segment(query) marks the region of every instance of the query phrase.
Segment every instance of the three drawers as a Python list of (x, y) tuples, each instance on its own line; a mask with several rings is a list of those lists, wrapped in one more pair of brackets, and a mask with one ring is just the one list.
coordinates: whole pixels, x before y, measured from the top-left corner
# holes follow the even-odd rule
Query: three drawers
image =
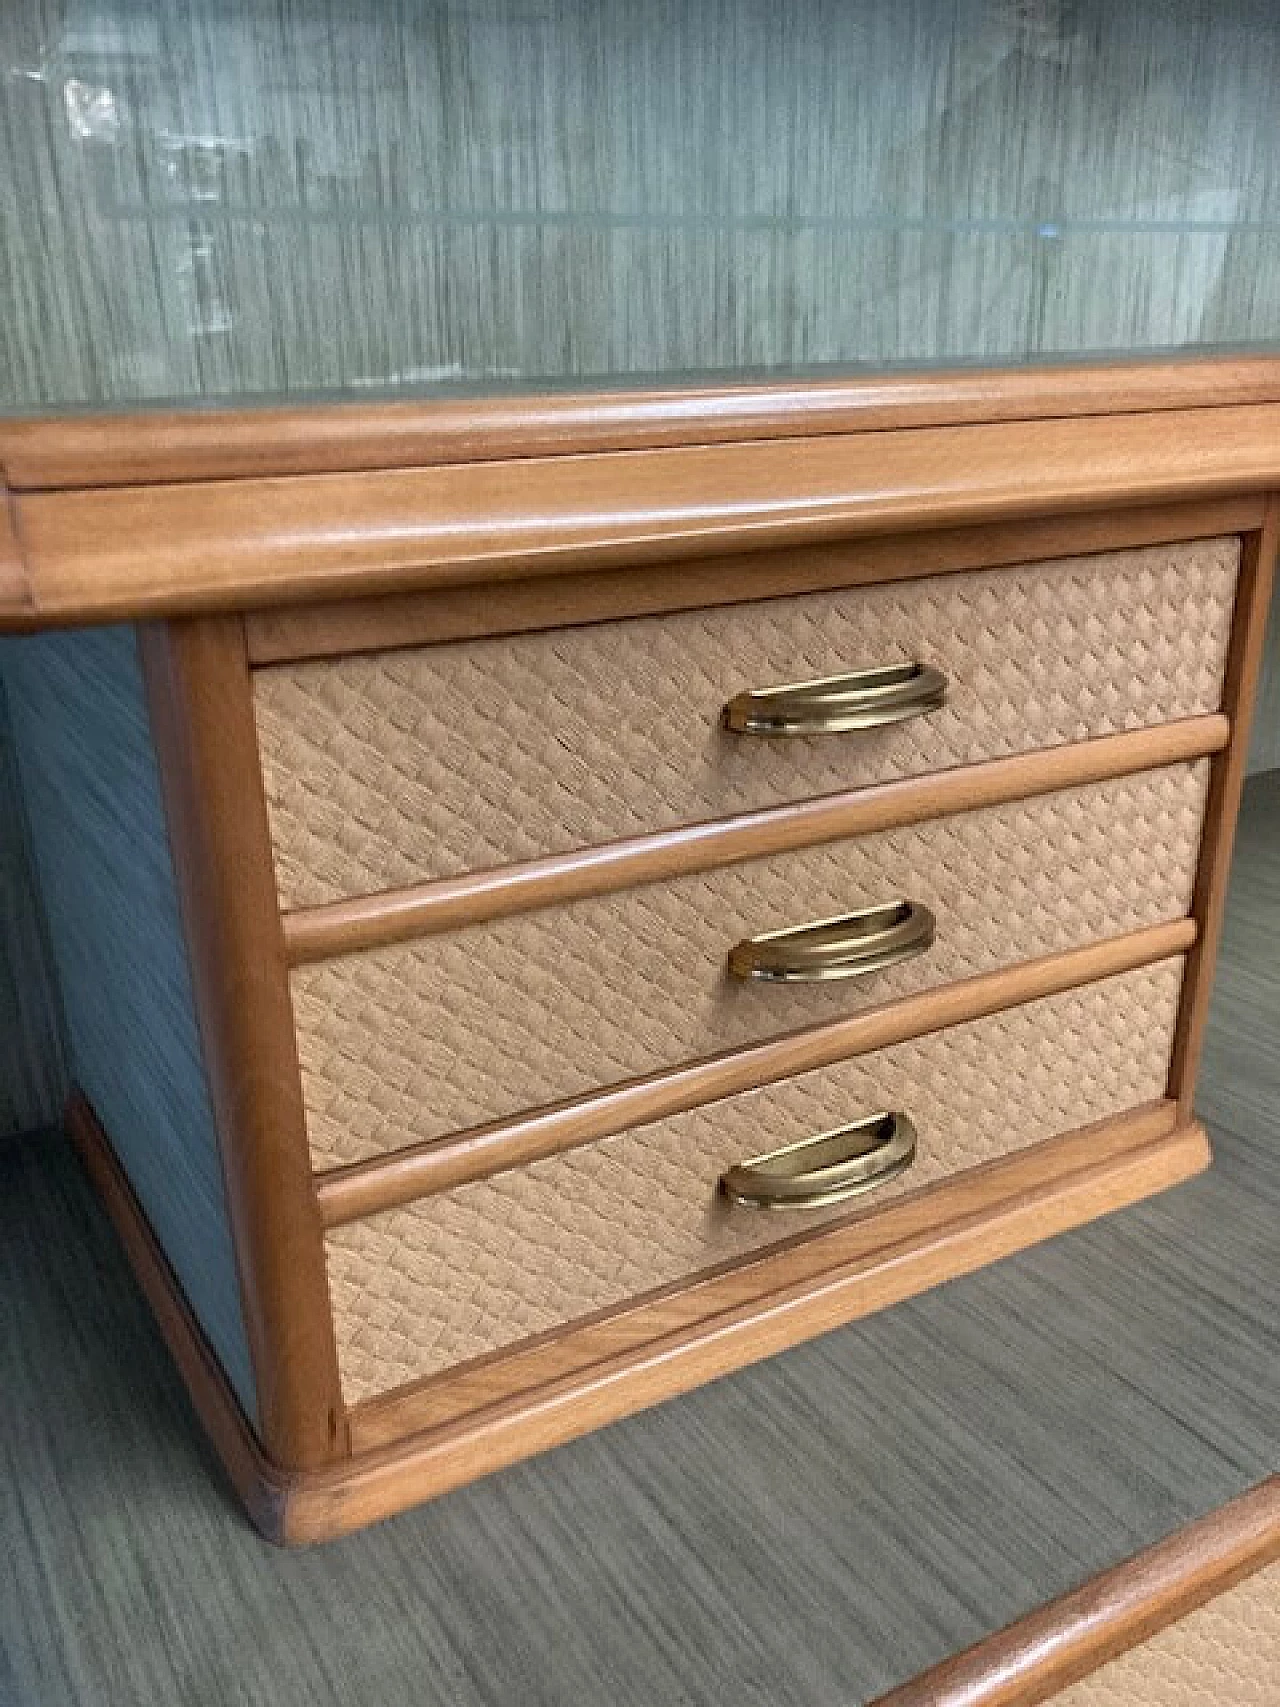
[[(1192, 906), (1211, 769), (1208, 756), (1129, 768), (1047, 792), (1032, 767), (977, 806), (962, 793), (860, 834), (834, 833), (822, 812), (761, 855), (742, 834), (646, 879), (627, 848), (606, 884), (479, 906), (469, 922), (409, 927), (292, 965), (290, 984), (312, 1168), (369, 1176), (485, 1132), (486, 1157), (426, 1196), (395, 1187), (390, 1208), (336, 1216), (325, 1237), (343, 1394), (351, 1406), (861, 1218), (886, 1199), (1165, 1098), (1183, 975), (1182, 956), (1057, 992), (945, 1025), (937, 1016), (902, 1025), (899, 1042), (801, 1073), (726, 1095), (653, 1119), (640, 1112), (560, 1137), (517, 1166), (504, 1125), (708, 1061), (890, 1004), (928, 1003), (930, 991), (1185, 919)], [(539, 632), (272, 665), (254, 672), (254, 700), (280, 901), (287, 914), (440, 882), (497, 867), (498, 886), (519, 881), (519, 862), (718, 821), (888, 782), (1062, 747), (1219, 711), (1240, 556), (1237, 538), (1217, 538)], [(753, 734), (742, 722), (779, 709), (743, 692), (800, 684), (783, 708), (802, 713), (821, 678), (905, 665), (907, 717), (838, 733)], [(731, 1199), (723, 1180), (754, 1190), (762, 1166), (771, 1192), (779, 1169), (811, 1192), (805, 1214), (772, 1214)]]

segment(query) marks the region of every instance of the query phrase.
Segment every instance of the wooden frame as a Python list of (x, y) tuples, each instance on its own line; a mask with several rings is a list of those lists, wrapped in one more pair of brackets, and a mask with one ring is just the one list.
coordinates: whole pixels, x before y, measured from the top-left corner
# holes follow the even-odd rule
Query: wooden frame
[(877, 1700), (872, 1707), (1035, 1707), (1280, 1558), (1280, 1476), (1273, 1476), (1236, 1500)]
[(216, 617), (141, 631), (141, 655), (224, 1172), (264, 1447), (279, 1462), (307, 1468), (345, 1452), (346, 1432), (319, 1218), (311, 1178), (293, 1019), (241, 623), (236, 617)]
[(1254, 355), (1021, 365), (1011, 369), (926, 370), (816, 380), (681, 386), (465, 399), (433, 399), (216, 411), (150, 409), (132, 417), (83, 415), (0, 421), (0, 470), (14, 492), (354, 471), (906, 428), (1174, 410), (1280, 401), (1280, 356)]
[(663, 562), (873, 536), (1264, 493), (1280, 489), (1280, 407), (1274, 358), (1097, 366), (996, 376), (958, 375), (610, 397), (349, 409), (216, 416), (21, 423), (0, 426), (0, 498), (10, 511), (11, 560), (0, 574), (0, 629), (249, 608)]
[(1192, 906), (1201, 934), (1189, 963), (1171, 1068), (1170, 1091), (1185, 1114), (1190, 1114), (1224, 912), (1234, 836), (1248, 756), (1248, 740), (1259, 676), (1280, 541), (1280, 498), (1271, 497), (1260, 531), (1245, 536), (1234, 623), (1224, 682), (1223, 707), (1232, 723), (1233, 739), (1215, 758), (1206, 808), (1206, 828)]
[[(1064, 370), (497, 403), (0, 425), (0, 627), (165, 616), (142, 633), (144, 669), (214, 1106), (260, 1411), (260, 1443), (253, 1442), (90, 1113), (78, 1104), (68, 1118), (233, 1478), (265, 1531), (288, 1541), (334, 1535), (1187, 1177), (1208, 1159), (1190, 1102), (1218, 934), (1280, 513), (1280, 360)], [(252, 705), (251, 667), (363, 645), (425, 643), (1227, 532), (1247, 541), (1220, 713), (357, 900), (280, 915)], [(576, 896), (1209, 754), (1215, 755), (1193, 917), (1025, 964), (316, 1178), (310, 1167), (289, 988), (290, 964)], [(754, 1085), (1182, 952), (1190, 956), (1166, 1101), (1075, 1133), (554, 1334), (347, 1410), (342, 1399), (323, 1248), (326, 1227)]]

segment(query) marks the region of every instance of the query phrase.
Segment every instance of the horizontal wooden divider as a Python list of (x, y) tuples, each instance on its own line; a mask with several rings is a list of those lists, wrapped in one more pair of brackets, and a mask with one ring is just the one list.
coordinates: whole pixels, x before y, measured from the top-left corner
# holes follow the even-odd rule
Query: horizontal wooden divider
[(1230, 722), (1224, 715), (1214, 714), (965, 766), (633, 838), (522, 863), (287, 912), (283, 916), (286, 953), (294, 965), (455, 929), (466, 925), (855, 835), (862, 835), (1198, 758), (1224, 749), (1230, 737)]
[(1198, 935), (1195, 920), (1184, 918), (953, 983), (835, 1021), (617, 1085), (608, 1089), (316, 1175), (315, 1185), (323, 1224), (329, 1228), (510, 1168), (762, 1085), (799, 1074), (1190, 951)]

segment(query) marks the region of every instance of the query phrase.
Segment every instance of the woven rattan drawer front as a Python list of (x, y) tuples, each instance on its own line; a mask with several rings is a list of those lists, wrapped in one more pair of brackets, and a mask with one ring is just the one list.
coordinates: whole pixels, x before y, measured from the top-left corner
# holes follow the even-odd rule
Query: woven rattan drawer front
[[(295, 969), (292, 984), (313, 1158), (318, 1168), (353, 1161), (922, 990), (930, 986), (1183, 916), (1189, 910), (1209, 767), (1201, 760), (624, 891)], [(898, 899), (921, 902), (936, 914), (937, 936), (930, 950), (889, 969), (847, 981), (803, 984), (744, 981), (726, 974), (727, 952), (743, 937)]]
[(775, 1215), (727, 1204), (716, 1188), (721, 1171), (735, 1162), (885, 1108), (905, 1110), (919, 1130), (918, 1159), (876, 1201), (1163, 1096), (1183, 965), (1177, 958), (692, 1110), (331, 1232), (326, 1243), (344, 1391), (352, 1402), (582, 1317), (849, 1213), (848, 1207)]
[[(254, 676), (257, 715), (282, 901), (289, 906), (318, 903), (941, 768), (1177, 719), (1218, 708), (1240, 543), (1230, 538), (1132, 550), (545, 632), (266, 668)], [(782, 739), (728, 733), (717, 723), (723, 705), (738, 692), (914, 658), (938, 667), (951, 683), (945, 707), (877, 732)]]
[(1279, 1563), (1261, 1571), (1113, 1661), (1088, 1678), (1052, 1698), (1053, 1707), (1216, 1707), (1273, 1707), (1280, 1698), (1280, 1567)]

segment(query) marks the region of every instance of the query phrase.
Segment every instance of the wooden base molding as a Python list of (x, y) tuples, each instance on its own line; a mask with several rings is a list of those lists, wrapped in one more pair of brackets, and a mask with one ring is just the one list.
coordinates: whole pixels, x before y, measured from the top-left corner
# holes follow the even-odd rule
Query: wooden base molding
[(1209, 1145), (1199, 1124), (1177, 1124), (1175, 1107), (1167, 1101), (1014, 1155), (753, 1263), (460, 1373), (453, 1399), (441, 1402), (442, 1379), (378, 1399), (349, 1413), (352, 1456), (305, 1472), (286, 1472), (263, 1455), (197, 1327), (100, 1126), (81, 1097), (68, 1110), (67, 1127), (115, 1226), (207, 1431), (254, 1523), (273, 1541), (301, 1544), (335, 1537), (895, 1302), (1186, 1179), (1208, 1164)]
[[(1036, 1707), (1280, 1557), (1280, 1476), (1273, 1476), (1236, 1500), (879, 1699), (873, 1707)], [(1194, 1680), (1188, 1679), (1188, 1700), (1193, 1699)]]

